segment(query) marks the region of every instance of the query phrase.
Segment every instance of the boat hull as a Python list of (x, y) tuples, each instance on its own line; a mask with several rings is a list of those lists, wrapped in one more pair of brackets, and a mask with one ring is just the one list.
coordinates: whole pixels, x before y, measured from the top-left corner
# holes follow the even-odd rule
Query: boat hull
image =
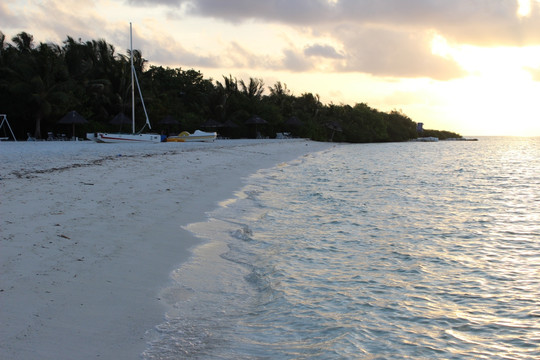
[(185, 131), (181, 133), (177, 136), (172, 136), (167, 138), (167, 142), (213, 142), (217, 136), (217, 132), (205, 132), (197, 130), (192, 134), (188, 133), (190, 132)]
[(142, 142), (153, 143), (157, 143), (162, 142), (161, 135), (157, 134), (121, 134), (99, 133), (88, 133), (87, 136), (88, 139), (96, 142), (107, 143), (135, 143)]
[(212, 142), (214, 141), (216, 137), (214, 136), (191, 136), (184, 139), (183, 138), (184, 142)]

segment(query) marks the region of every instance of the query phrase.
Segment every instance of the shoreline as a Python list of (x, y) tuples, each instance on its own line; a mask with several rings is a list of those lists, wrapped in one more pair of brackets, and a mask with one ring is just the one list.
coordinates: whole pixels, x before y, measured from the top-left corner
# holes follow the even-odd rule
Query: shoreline
[(190, 258), (191, 250), (202, 242), (182, 227), (188, 224), (204, 221), (207, 213), (243, 186), (244, 179), (258, 170), (293, 160), (303, 155), (327, 149), (336, 145), (302, 140), (219, 140), (213, 143), (130, 145), (63, 143), (51, 145), (44, 142), (36, 143), (0, 144), (0, 169), (2, 228), (0, 260), (0, 353), (6, 359), (139, 358), (149, 340), (145, 333), (162, 322), (167, 306), (159, 297), (160, 290), (167, 286), (170, 272)]

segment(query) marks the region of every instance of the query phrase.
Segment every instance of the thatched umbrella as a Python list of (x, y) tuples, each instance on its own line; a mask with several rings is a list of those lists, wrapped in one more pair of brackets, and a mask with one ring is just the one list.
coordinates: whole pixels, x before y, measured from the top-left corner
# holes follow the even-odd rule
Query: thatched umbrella
[(240, 126), (233, 121), (229, 119), (230, 120), (225, 121), (222, 125), (223, 130), (222, 131), (224, 136), (228, 137), (232, 137), (235, 133), (235, 130), (232, 129), (240, 128), (238, 127)]
[(213, 119), (210, 119), (201, 124), (201, 127), (206, 128), (216, 128), (223, 127), (223, 124)]
[(114, 116), (113, 119), (108, 123), (115, 125), (131, 124), (133, 120), (128, 117), (122, 112), (121, 112)]
[(290, 116), (284, 123), (284, 128), (288, 131), (292, 133), (294, 130), (299, 128), (303, 126), (303, 123), (298, 117), (294, 116)]
[(72, 124), (72, 136), (75, 137), (75, 124), (84, 124), (89, 122), (84, 118), (84, 117), (74, 110), (69, 112), (61, 118), (58, 122), (60, 124)]
[(132, 124), (132, 119), (128, 117), (122, 112), (121, 112), (116, 115), (113, 118), (109, 123), (115, 125), (120, 125), (120, 132), (122, 128), (122, 125), (127, 124)]
[(177, 129), (177, 125), (181, 124), (180, 123), (176, 118), (171, 115), (168, 115), (159, 121), (160, 126), (161, 125), (166, 125), (162, 132), (163, 135), (169, 135), (170, 132), (169, 127), (170, 125), (173, 129)]
[(236, 124), (236, 123), (231, 120), (227, 120), (222, 126), (228, 128), (237, 128), (240, 126)]
[(267, 121), (256, 115), (255, 115), (246, 120), (245, 124), (256, 124), (254, 125), (263, 124), (267, 124)]
[(303, 122), (295, 116), (290, 116), (284, 123), (284, 125), (292, 127), (301, 127), (303, 124)]
[(256, 115), (255, 115), (246, 120), (245, 124), (250, 125), (255, 125), (255, 129), (256, 135), (257, 137), (259, 135), (258, 130), (258, 125), (267, 124), (267, 121)]

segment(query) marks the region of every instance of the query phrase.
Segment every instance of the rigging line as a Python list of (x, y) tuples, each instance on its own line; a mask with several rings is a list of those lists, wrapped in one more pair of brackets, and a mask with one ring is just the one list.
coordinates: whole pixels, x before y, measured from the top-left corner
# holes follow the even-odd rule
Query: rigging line
[(144, 112), (146, 117), (146, 123), (145, 127), (147, 124), (150, 130), (151, 128), (151, 127), (148, 116), (144, 101), (140, 87), (137, 75), (135, 71), (135, 69), (133, 66), (132, 71), (133, 73), (135, 78), (135, 82), (136, 82), (139, 93), (143, 107)]

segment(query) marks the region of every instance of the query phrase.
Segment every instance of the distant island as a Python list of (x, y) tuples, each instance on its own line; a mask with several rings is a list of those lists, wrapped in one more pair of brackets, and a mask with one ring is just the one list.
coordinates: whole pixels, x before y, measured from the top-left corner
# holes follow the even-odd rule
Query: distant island
[[(295, 95), (280, 81), (266, 88), (262, 79), (254, 77), (245, 82), (228, 75), (219, 80), (208, 79), (198, 70), (150, 66), (139, 50), (133, 50), (134, 63), (148, 112), (154, 126), (153, 131), (169, 134), (202, 129), (217, 131), (222, 137), (237, 138), (289, 136), (308, 138), (318, 141), (331, 141), (357, 143), (407, 141), (419, 137), (418, 124), (400, 111), (382, 112), (361, 102), (354, 105), (322, 104), (318, 95), (310, 93)], [(103, 40), (81, 41), (68, 36), (62, 45), (47, 43), (34, 44), (33, 36), (25, 32), (18, 33), (9, 44), (0, 30), (0, 113), (7, 114), (16, 137), (22, 139), (30, 136), (41, 139), (63, 133), (83, 137), (86, 132), (129, 130), (131, 126), (120, 120), (131, 115), (130, 79), (129, 55), (118, 54), (112, 45)], [(77, 125), (76, 134), (72, 134), (72, 127), (57, 123), (67, 113), (74, 110), (82, 115), (89, 123)], [(458, 134), (447, 131), (422, 129), (420, 136), (432, 136), (442, 140), (450, 138), (463, 138)], [(142, 109), (137, 106), (137, 118), (143, 119)]]

